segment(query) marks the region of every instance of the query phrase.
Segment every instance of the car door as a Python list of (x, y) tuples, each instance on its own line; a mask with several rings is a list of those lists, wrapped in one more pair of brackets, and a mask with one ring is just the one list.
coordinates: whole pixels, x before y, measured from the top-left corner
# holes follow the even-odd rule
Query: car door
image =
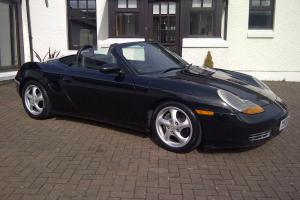
[(93, 68), (78, 66), (69, 67), (65, 72), (62, 78), (63, 86), (68, 96), (80, 114), (86, 117), (98, 120), (116, 123), (126, 124), (130, 124), (132, 120), (132, 113), (128, 112), (128, 108), (134, 106), (132, 99), (132, 95), (135, 91), (135, 89), (131, 75), (130, 75), (119, 61), (114, 64), (118, 66), (122, 69), (123, 74), (113, 73), (103, 73), (97, 68)]

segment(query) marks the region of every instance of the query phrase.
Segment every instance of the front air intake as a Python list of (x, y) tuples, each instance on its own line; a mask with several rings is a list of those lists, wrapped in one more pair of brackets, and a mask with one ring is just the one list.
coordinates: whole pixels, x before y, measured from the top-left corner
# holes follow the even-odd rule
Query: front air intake
[(256, 141), (265, 139), (270, 137), (271, 135), (271, 130), (267, 131), (259, 133), (251, 134), (249, 137), (249, 141), (253, 142)]

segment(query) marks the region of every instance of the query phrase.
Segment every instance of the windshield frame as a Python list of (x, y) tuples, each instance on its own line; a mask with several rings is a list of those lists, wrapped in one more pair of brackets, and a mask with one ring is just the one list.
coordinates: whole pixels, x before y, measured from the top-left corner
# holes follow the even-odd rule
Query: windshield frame
[(187, 68), (186, 67), (190, 64), (187, 62), (178, 55), (173, 52), (172, 52), (165, 47), (160, 44), (156, 42), (129, 42), (131, 43), (126, 43), (120, 44), (115, 47), (115, 49), (120, 58), (122, 58), (122, 59), (134, 74), (139, 75), (144, 75), (159, 74), (167, 70), (165, 69), (159, 71), (149, 72), (147, 72), (143, 73), (138, 71), (130, 62), (130, 61), (125, 58), (122, 52), (122, 49), (128, 47), (138, 45), (150, 44), (158, 48), (168, 57), (173, 61), (174, 61), (179, 65), (181, 66), (181, 69)]

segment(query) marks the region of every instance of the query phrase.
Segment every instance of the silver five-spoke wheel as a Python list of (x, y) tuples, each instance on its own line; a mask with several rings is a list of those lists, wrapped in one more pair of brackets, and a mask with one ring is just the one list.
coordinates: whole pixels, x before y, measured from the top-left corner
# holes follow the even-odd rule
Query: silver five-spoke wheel
[(176, 148), (184, 147), (184, 146), (188, 144), (192, 137), (193, 132), (192, 123), (190, 119), (186, 113), (182, 110), (176, 107), (164, 107), (158, 114), (156, 118), (155, 124), (158, 135), (163, 142), (169, 146)]
[(45, 105), (44, 99), (43, 95), (41, 91), (37, 86), (33, 85), (29, 85), (26, 89), (24, 95), (25, 93), (24, 98), (26, 107), (30, 113), (34, 115), (38, 115), (42, 113)]

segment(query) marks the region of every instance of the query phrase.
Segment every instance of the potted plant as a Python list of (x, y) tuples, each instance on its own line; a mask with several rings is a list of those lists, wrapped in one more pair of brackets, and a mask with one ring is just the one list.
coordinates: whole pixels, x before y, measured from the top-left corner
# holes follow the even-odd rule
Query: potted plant
[(214, 63), (212, 58), (211, 53), (209, 50), (208, 52), (204, 62), (204, 66), (206, 67), (213, 68), (214, 67)]

